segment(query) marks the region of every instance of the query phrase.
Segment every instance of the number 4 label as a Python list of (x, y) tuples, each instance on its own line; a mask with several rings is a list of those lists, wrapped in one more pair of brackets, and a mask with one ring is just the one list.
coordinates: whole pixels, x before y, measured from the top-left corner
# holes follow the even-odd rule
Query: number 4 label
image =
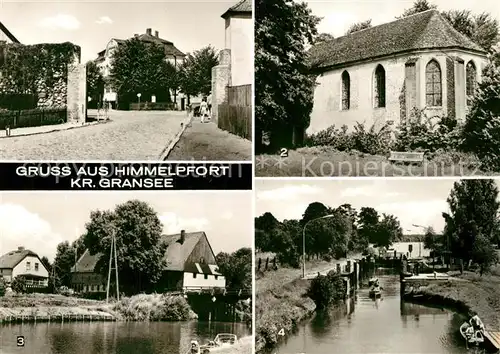
[(279, 330), (278, 335), (280, 336), (284, 336), (285, 334), (285, 332), (283, 328)]

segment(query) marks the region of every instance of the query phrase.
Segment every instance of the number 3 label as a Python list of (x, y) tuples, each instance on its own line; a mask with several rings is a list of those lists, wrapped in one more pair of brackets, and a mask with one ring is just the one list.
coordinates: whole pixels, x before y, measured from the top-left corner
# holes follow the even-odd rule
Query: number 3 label
[(24, 336), (17, 336), (17, 346), (20, 347), (24, 347), (25, 345), (25, 340)]

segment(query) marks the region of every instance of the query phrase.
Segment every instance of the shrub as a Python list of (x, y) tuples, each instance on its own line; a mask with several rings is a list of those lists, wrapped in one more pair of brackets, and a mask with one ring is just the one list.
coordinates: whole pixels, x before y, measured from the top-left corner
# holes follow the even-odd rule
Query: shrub
[(335, 124), (326, 129), (319, 132), (306, 137), (305, 142), (305, 146), (330, 146), (340, 151), (349, 150), (353, 148), (353, 143), (351, 138), (348, 132), (348, 127), (344, 124), (340, 129), (336, 129)]
[(480, 158), (482, 163), (487, 166), (496, 170), (500, 169), (500, 156), (498, 152), (500, 148), (500, 68), (490, 64), (483, 69), (483, 75), (482, 80), (479, 84), (471, 105), (466, 121), (463, 132), (463, 141), (462, 150), (475, 153)]
[(391, 124), (387, 123), (377, 132), (373, 124), (369, 130), (366, 130), (364, 124), (357, 122), (351, 135), (351, 137), (353, 148), (364, 153), (375, 155), (382, 155), (387, 153), (390, 151), (391, 141)]
[(17, 293), (26, 293), (26, 289), (27, 290), (25, 278), (20, 276), (16, 276), (12, 281), (11, 286), (12, 290)]
[(338, 274), (334, 273), (330, 273), (326, 276), (318, 275), (311, 283), (310, 287), (308, 291), (308, 295), (315, 303), (318, 309), (323, 309), (345, 298), (346, 291), (346, 287), (342, 278)]
[(1, 278), (0, 276), (0, 297), (4, 296), (6, 292), (6, 288), (7, 286), (5, 281), (2, 276)]
[(119, 312), (126, 320), (143, 321), (182, 321), (190, 319), (191, 315), (191, 309), (185, 298), (181, 296), (174, 296), (155, 294), (145, 295), (147, 294), (140, 294), (129, 298), (124, 298), (114, 305), (113, 310)]
[(435, 118), (430, 118), (425, 115), (422, 110), (414, 109), (410, 115), (410, 119), (403, 125), (399, 127), (396, 136), (395, 149), (399, 151), (416, 151), (435, 152), (440, 149), (445, 150), (457, 150), (461, 143), (461, 129), (456, 119), (448, 117), (438, 117), (436, 122), (434, 122)]

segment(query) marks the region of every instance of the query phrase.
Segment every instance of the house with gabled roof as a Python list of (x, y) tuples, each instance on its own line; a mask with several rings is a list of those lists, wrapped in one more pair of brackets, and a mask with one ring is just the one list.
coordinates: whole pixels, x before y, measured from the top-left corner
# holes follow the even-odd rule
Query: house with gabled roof
[(48, 286), (48, 279), (49, 275), (47, 270), (40, 258), (36, 253), (23, 247), (17, 247), (19, 249), (8, 252), (0, 257), (0, 275), (8, 284), (15, 278), (19, 276), (25, 278), (27, 286), (32, 286), (40, 288)]
[[(187, 233), (183, 229), (179, 234), (169, 235), (162, 235), (162, 241), (167, 245), (165, 253), (166, 268), (157, 286), (157, 291), (199, 291), (209, 289), (224, 289), (226, 285), (225, 277), (219, 272), (214, 253), (206, 235), (204, 231)], [(106, 280), (94, 270), (102, 254), (91, 255), (87, 249), (77, 262), (72, 272), (72, 286), (74, 290), (87, 293), (106, 292)]]
[[(134, 36), (128, 39), (134, 39), (134, 38), (146, 43), (151, 43), (163, 46), (165, 53), (165, 60), (169, 62), (176, 67), (182, 64), (186, 56), (186, 55), (175, 46), (173, 42), (164, 39), (159, 37), (159, 32), (157, 31), (153, 34), (151, 28), (147, 28), (145, 34), (134, 34)], [(99, 68), (100, 68), (104, 78), (109, 77), (111, 71), (113, 54), (118, 47), (126, 42), (126, 40), (114, 38), (112, 38), (108, 43), (105, 49), (98, 53), (98, 57), (94, 61)], [(106, 85), (104, 89), (103, 100), (111, 103), (114, 108), (117, 102), (117, 94), (110, 85)], [(157, 101), (156, 98), (147, 98), (145, 97), (141, 99), (150, 101), (152, 100)], [(184, 96), (178, 95), (180, 99)], [(157, 96), (161, 96), (160, 92)]]
[(345, 125), (351, 129), (357, 122), (364, 123), (368, 129), (373, 125), (379, 128), (388, 123), (398, 125), (413, 117), (410, 113), (416, 109), (423, 110), (427, 117), (447, 116), (463, 122), (486, 61), (486, 51), (471, 40), (454, 29), (450, 23), (436, 10), (430, 10), (356, 32), (315, 45), (308, 51), (308, 58), (311, 69), (317, 76), (317, 86), (314, 92), (314, 104), (307, 133), (315, 133), (334, 125), (338, 127)]

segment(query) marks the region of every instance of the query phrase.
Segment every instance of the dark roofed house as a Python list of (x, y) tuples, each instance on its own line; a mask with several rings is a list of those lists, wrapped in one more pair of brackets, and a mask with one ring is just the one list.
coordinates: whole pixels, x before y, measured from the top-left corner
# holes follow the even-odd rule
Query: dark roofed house
[[(158, 291), (177, 290), (191, 290), (195, 291), (203, 289), (218, 288), (225, 288), (225, 279), (223, 275), (219, 273), (214, 254), (206, 235), (205, 232), (195, 232), (187, 233), (181, 230), (181, 233), (173, 235), (162, 235), (162, 241), (166, 243), (167, 247), (165, 254), (165, 258), (167, 262), (167, 267), (158, 285)], [(93, 255), (87, 250), (79, 259), (73, 271), (72, 280), (73, 287), (76, 291), (85, 292), (105, 292), (106, 288), (106, 279), (94, 272), (95, 267), (101, 255)]]
[(455, 30), (447, 20), (436, 10), (430, 10), (366, 29), (315, 45), (308, 51), (308, 60), (312, 71), (318, 75), (314, 98), (314, 104), (308, 133), (313, 133), (327, 128), (332, 125), (340, 126), (344, 124), (351, 128), (358, 122), (364, 122), (368, 129), (373, 125), (379, 128), (389, 122), (402, 123), (411, 117), (410, 112), (415, 109), (422, 109), (428, 117), (446, 116), (464, 120), (468, 108), (467, 105), (481, 76), (481, 72), (486, 63), (486, 51), (468, 38)]
[(23, 247), (19, 247), (17, 250), (11, 251), (5, 254), (0, 257), (0, 277), (3, 277), (6, 282), (10, 283), (14, 278), (19, 276), (25, 278), (27, 286), (30, 286), (39, 288), (48, 286), (48, 271), (37, 254), (34, 252)]

